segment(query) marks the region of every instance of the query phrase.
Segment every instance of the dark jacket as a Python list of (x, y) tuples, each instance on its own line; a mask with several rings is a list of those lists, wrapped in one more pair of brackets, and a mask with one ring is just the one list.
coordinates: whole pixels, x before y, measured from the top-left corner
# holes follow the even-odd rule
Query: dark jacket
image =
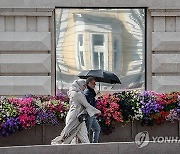
[(94, 107), (98, 106), (96, 105), (96, 101), (95, 98), (96, 94), (94, 90), (95, 89), (90, 88), (87, 84), (85, 91), (84, 89), (84, 93), (85, 95), (87, 100), (90, 104), (91, 105)]

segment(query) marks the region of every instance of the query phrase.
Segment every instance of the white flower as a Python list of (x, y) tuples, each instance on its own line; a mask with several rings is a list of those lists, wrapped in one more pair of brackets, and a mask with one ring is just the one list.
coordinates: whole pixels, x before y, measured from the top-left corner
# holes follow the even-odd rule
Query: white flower
[(41, 100), (38, 100), (37, 103), (38, 106), (41, 107), (42, 107), (43, 103), (42, 105)]
[(10, 115), (10, 113), (8, 111), (6, 115), (7, 115), (8, 118)]

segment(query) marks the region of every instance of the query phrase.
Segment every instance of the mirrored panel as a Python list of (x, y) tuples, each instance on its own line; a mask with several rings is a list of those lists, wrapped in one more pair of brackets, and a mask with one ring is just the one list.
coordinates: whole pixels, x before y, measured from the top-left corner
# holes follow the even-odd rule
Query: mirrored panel
[(73, 81), (78, 78), (77, 74), (83, 70), (100, 69), (113, 72), (120, 78), (121, 84), (116, 84), (114, 85), (105, 83), (101, 83), (101, 91), (119, 91), (129, 89), (144, 89), (145, 85), (145, 9), (71, 9), (63, 9), (57, 8), (55, 12), (56, 22), (56, 84), (57, 90), (68, 89)]

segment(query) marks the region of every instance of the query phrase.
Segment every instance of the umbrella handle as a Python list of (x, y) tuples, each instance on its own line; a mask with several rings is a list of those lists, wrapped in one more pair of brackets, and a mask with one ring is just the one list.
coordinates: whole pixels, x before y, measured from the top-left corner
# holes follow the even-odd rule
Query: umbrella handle
[(100, 90), (100, 81), (99, 83), (99, 92)]
[(115, 84), (110, 88), (113, 89), (115, 85)]

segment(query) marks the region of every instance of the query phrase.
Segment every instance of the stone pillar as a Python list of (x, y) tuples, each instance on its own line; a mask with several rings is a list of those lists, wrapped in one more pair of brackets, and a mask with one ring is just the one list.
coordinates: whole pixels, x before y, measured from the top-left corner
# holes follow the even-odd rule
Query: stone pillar
[(152, 43), (152, 90), (156, 91), (157, 92), (166, 92), (179, 91), (180, 89), (180, 23), (180, 10), (163, 10), (157, 9), (159, 10), (153, 9), (155, 10), (151, 10), (151, 15), (153, 19)]

